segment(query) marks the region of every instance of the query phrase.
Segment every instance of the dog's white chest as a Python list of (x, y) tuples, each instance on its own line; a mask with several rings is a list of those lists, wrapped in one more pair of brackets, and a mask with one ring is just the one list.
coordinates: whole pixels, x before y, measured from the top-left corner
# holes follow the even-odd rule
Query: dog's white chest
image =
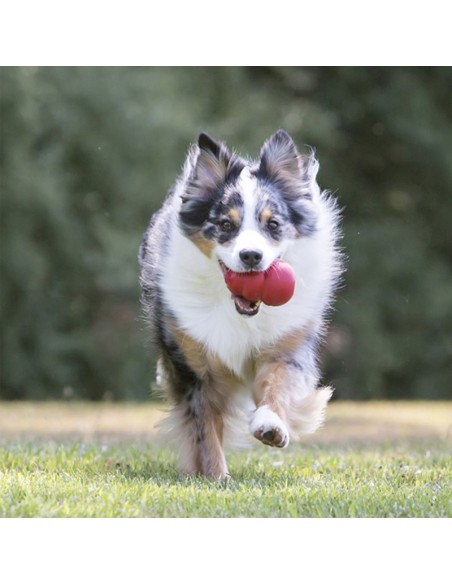
[(161, 276), (165, 302), (185, 332), (204, 346), (206, 350), (213, 353), (230, 369), (241, 378), (246, 377), (246, 364), (263, 344), (270, 342), (280, 328), (274, 327), (265, 310), (257, 316), (248, 318), (238, 314), (230, 297), (230, 293), (227, 289), (220, 269), (216, 262), (202, 255), (193, 243), (176, 235), (171, 244), (171, 248), (165, 259)]
[(326, 285), (322, 270), (317, 268), (322, 262), (315, 244), (307, 242), (302, 245), (312, 247), (305, 249), (296, 247), (291, 251), (290, 262), (296, 268), (297, 282), (294, 296), (287, 304), (277, 307), (262, 306), (256, 316), (248, 317), (238, 314), (232, 301), (217, 260), (206, 256), (189, 240), (180, 233), (175, 223), (168, 250), (163, 260), (160, 275), (165, 302), (184, 331), (216, 356), (239, 377), (246, 379), (246, 366), (250, 359), (295, 328), (303, 327), (320, 317), (322, 306), (321, 300)]

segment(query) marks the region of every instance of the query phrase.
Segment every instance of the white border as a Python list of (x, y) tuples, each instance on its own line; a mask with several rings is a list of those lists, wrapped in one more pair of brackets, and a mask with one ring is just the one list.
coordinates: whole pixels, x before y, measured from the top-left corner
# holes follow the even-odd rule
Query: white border
[(344, 581), (348, 584), (383, 582), (442, 582), (449, 571), (450, 519), (186, 519), (111, 519), (101, 520), (79, 519), (0, 519), (0, 548), (2, 552), (2, 580), (6, 582), (26, 583), (44, 580), (48, 583), (97, 582), (162, 582), (191, 581), (211, 583), (259, 581), (297, 582), (316, 581), (325, 582)]
[(318, 0), (281, 0), (274, 2), (230, 0), (226, 3), (203, 0), (165, 2), (101, 0), (58, 1), (54, 0), (16, 0), (3, 3), (0, 42), (0, 65), (268, 65), (450, 65), (450, 29), (446, 2), (435, 0), (429, 2), (388, 0), (378, 2)]

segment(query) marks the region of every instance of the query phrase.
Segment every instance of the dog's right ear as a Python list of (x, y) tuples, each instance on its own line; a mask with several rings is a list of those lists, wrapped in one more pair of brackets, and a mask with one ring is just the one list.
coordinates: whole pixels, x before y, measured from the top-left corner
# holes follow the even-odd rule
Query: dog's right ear
[[(218, 159), (221, 154), (220, 149), (221, 151), (221, 145), (213, 138), (209, 134), (202, 132), (198, 138), (198, 145), (200, 149), (204, 151), (213, 153)], [(227, 153), (227, 148), (223, 145), (224, 151), (225, 149)]]
[(206, 133), (201, 133), (198, 139), (198, 146), (193, 147), (188, 160), (190, 168), (185, 190), (181, 196), (182, 202), (180, 213), (180, 224), (185, 234), (190, 236), (198, 231), (208, 218), (210, 209), (217, 196), (222, 193), (222, 187), (226, 182), (239, 176), (244, 166), (243, 161), (235, 155), (231, 154), (224, 144), (215, 140)]
[(194, 181), (200, 188), (208, 190), (215, 189), (220, 185), (225, 182), (230, 164), (232, 156), (226, 146), (222, 143), (218, 142), (206, 133), (200, 133), (198, 140), (199, 154), (194, 169)]
[(237, 156), (231, 153), (226, 146), (222, 142), (218, 142), (208, 134), (203, 132), (199, 135), (198, 142), (198, 148), (195, 147), (194, 160), (186, 192), (186, 197), (208, 197), (219, 192), (219, 187), (228, 181), (232, 181), (239, 176), (244, 167), (243, 161)]

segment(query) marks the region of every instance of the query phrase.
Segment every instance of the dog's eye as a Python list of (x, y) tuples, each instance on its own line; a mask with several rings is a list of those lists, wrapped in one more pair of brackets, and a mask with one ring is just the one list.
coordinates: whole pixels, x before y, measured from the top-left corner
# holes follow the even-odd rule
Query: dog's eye
[(234, 229), (234, 225), (232, 221), (226, 219), (221, 221), (220, 221), (219, 225), (221, 230), (225, 232), (232, 232)]
[(279, 225), (279, 224), (276, 220), (272, 219), (268, 221), (267, 226), (270, 231), (275, 231), (278, 229)]

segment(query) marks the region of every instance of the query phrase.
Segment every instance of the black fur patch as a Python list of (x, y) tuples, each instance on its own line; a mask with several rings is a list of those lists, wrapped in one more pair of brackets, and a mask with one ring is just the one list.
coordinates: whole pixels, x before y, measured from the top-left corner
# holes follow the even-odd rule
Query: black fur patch
[(180, 226), (185, 235), (190, 236), (198, 232), (206, 222), (208, 220), (211, 209), (216, 200), (222, 196), (220, 191), (216, 193), (203, 193), (196, 197), (191, 197), (186, 199), (182, 198), (182, 206), (179, 214)]
[(302, 199), (298, 201), (292, 201), (288, 202), (288, 207), (290, 220), (300, 234), (305, 236), (312, 235), (316, 230), (317, 217), (313, 209), (305, 204)]
[(171, 380), (170, 387), (173, 399), (178, 403), (184, 400), (190, 401), (193, 395), (200, 387), (201, 382), (196, 374), (188, 365), (182, 352), (167, 326), (168, 319), (172, 318), (162, 299), (162, 293), (159, 288), (154, 297), (154, 321), (155, 339), (161, 351), (161, 354), (164, 361), (165, 369)]

